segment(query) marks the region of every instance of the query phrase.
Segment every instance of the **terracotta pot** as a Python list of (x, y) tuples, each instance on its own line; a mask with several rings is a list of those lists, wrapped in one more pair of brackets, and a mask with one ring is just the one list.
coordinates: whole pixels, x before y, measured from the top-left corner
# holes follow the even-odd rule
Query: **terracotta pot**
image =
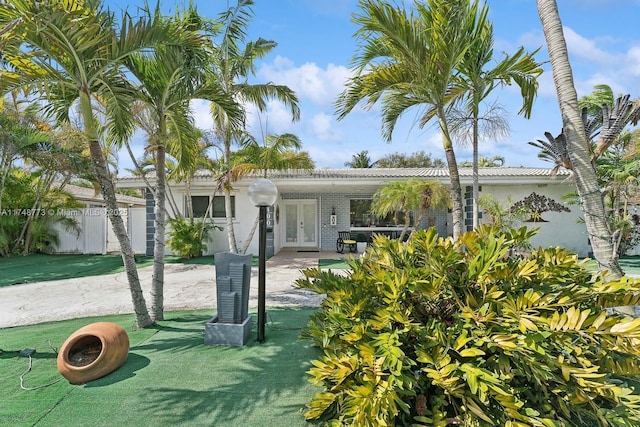
[(59, 351), (57, 359), (57, 366), (60, 373), (72, 384), (82, 384), (105, 376), (119, 368), (127, 359), (129, 348), (129, 338), (123, 328), (116, 324), (108, 322), (96, 322), (80, 328), (67, 338)]

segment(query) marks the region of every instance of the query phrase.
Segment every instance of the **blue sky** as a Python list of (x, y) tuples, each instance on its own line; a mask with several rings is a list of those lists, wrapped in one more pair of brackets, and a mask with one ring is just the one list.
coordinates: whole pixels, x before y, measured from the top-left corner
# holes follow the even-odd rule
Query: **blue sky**
[[(356, 109), (342, 121), (336, 121), (333, 104), (350, 74), (349, 64), (356, 49), (356, 41), (352, 36), (357, 28), (351, 21), (351, 14), (358, 11), (357, 0), (256, 0), (249, 39), (260, 37), (276, 41), (278, 45), (269, 55), (257, 64), (256, 82), (272, 82), (286, 85), (295, 90), (300, 100), (301, 120), (293, 124), (284, 107), (272, 102), (266, 114), (252, 114), (249, 120), (250, 129), (258, 138), (265, 133), (294, 133), (301, 138), (304, 150), (308, 151), (318, 167), (342, 167), (355, 154), (367, 149), (373, 161), (392, 152), (410, 153), (423, 150), (436, 158), (444, 158), (440, 136), (434, 123), (420, 130), (414, 123), (420, 109), (408, 110), (396, 127), (391, 144), (382, 141), (378, 107), (368, 111)], [(640, 35), (637, 31), (640, 8), (640, 0), (557, 0), (565, 31), (578, 96), (589, 94), (596, 84), (609, 84), (616, 93), (630, 93), (633, 98), (639, 97), (636, 87), (640, 72)], [(531, 119), (527, 120), (517, 115), (521, 102), (518, 89), (510, 87), (497, 91), (489, 99), (490, 103), (497, 102), (507, 110), (511, 131), (509, 136), (499, 141), (483, 141), (479, 154), (489, 157), (504, 156), (507, 166), (551, 166), (537, 159), (537, 150), (526, 143), (543, 137), (545, 131), (559, 134), (561, 123), (550, 67), (546, 63)], [(534, 0), (489, 0), (490, 18), (494, 26), (496, 59), (501, 58), (502, 52), (513, 53), (520, 45), (531, 51), (543, 47), (535, 58), (542, 62), (548, 59), (542, 30)], [(213, 18), (234, 2), (230, 0), (194, 0), (201, 14)], [(204, 129), (211, 129), (207, 106), (197, 101), (193, 106), (197, 125)], [(471, 160), (470, 146), (455, 145), (458, 161)], [(176, 3), (162, 0), (163, 10), (174, 11)], [(133, 143), (136, 153), (142, 153), (143, 142), (139, 138)], [(129, 167), (128, 156), (124, 153), (120, 155), (121, 167)]]

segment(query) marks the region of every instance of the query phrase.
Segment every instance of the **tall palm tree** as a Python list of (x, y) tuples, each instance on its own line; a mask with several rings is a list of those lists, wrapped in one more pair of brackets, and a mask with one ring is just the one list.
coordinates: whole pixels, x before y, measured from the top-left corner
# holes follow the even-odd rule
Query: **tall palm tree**
[[(233, 174), (237, 180), (251, 171), (260, 171), (263, 176), (267, 177), (268, 170), (273, 169), (277, 170), (298, 169), (312, 169), (316, 167), (306, 151), (301, 151), (302, 143), (297, 135), (286, 133), (284, 134), (269, 134), (265, 137), (264, 145), (260, 145), (254, 138), (248, 138), (240, 151), (235, 154), (236, 166), (237, 172)], [(241, 250), (242, 254), (246, 252), (252, 240), (259, 221), (259, 215), (257, 215), (247, 238)]]
[[(493, 60), (493, 47), (494, 43), (493, 28), (491, 22), (485, 22), (483, 30), (478, 38), (472, 41), (472, 47), (466, 51), (462, 61), (457, 67), (459, 84), (465, 91), (465, 97), (460, 102), (464, 111), (468, 112), (471, 125), (471, 138), (473, 150), (473, 189), (472, 196), (473, 218), (473, 228), (478, 226), (478, 201), (479, 195), (478, 158), (479, 133), (481, 118), (480, 106), (496, 87), (515, 83), (520, 89), (523, 100), (522, 106), (519, 112), (529, 119), (538, 87), (537, 77), (543, 72), (540, 64), (535, 61), (534, 56), (537, 52), (527, 53), (522, 46), (511, 56), (505, 54), (504, 58), (495, 65), (490, 64)], [(499, 120), (492, 120), (488, 124), (498, 124), (492, 128), (490, 133), (499, 134), (504, 131), (504, 127)]]
[(617, 256), (614, 246), (611, 231), (608, 225), (603, 199), (598, 184), (595, 170), (590, 154), (590, 142), (586, 132), (579, 106), (565, 39), (556, 1), (552, 0), (537, 0), (537, 5), (549, 53), (552, 68), (552, 72), (559, 102), (567, 148), (578, 192), (581, 199), (584, 213), (584, 219), (594, 255), (600, 270), (608, 270), (612, 277), (620, 277), (623, 273), (618, 263)]
[(465, 89), (456, 77), (457, 71), (473, 41), (483, 36), (488, 10), (487, 6), (480, 7), (478, 0), (431, 0), (414, 3), (415, 12), (408, 12), (405, 8), (371, 0), (360, 0), (362, 13), (353, 19), (361, 26), (356, 33), (360, 40), (359, 53), (354, 56), (353, 63), (357, 75), (349, 80), (346, 90), (342, 92), (336, 103), (338, 118), (342, 119), (361, 101), (365, 101), (365, 107), (370, 108), (380, 99), (382, 104), (382, 137), (389, 141), (399, 117), (411, 107), (420, 106), (424, 109), (419, 121), (420, 128), (435, 118), (440, 130), (451, 183), (453, 234), (455, 239), (463, 232), (463, 206), (460, 179), (450, 131), (447, 121), (447, 108), (454, 101), (464, 95)]
[(44, 101), (44, 111), (59, 122), (68, 122), (70, 109), (77, 102), (95, 171), (114, 231), (120, 244), (138, 327), (145, 327), (152, 324), (141, 288), (129, 237), (122, 218), (118, 214), (114, 185), (101, 145), (93, 99), (101, 98), (107, 107), (107, 125), (116, 135), (130, 135), (134, 129), (130, 106), (135, 91), (127, 79), (121, 60), (134, 52), (171, 40), (167, 29), (147, 19), (134, 21), (124, 12), (121, 22), (116, 23), (114, 15), (104, 10), (99, 2), (61, 1), (37, 2), (26, 0), (4, 1), (0, 11), (0, 36), (5, 43), (0, 71), (0, 91), (4, 93), (25, 88), (31, 89), (29, 94)]
[(356, 154), (352, 155), (352, 160), (344, 163), (345, 166), (352, 168), (362, 168), (366, 169), (375, 167), (377, 163), (376, 161), (372, 161), (368, 154), (368, 150), (364, 150)]
[[(155, 201), (153, 269), (151, 295), (152, 299), (151, 314), (153, 320), (163, 320), (163, 292), (164, 276), (166, 191), (167, 186), (166, 163), (167, 152), (178, 161), (176, 167), (186, 169), (197, 163), (199, 152), (196, 134), (190, 109), (190, 101), (197, 98), (205, 98), (216, 104), (216, 108), (224, 112), (236, 124), (240, 116), (240, 111), (233, 99), (210, 85), (211, 81), (207, 81), (208, 62), (213, 52), (213, 48), (206, 37), (197, 38), (201, 28), (201, 20), (194, 7), (190, 6), (184, 13), (177, 13), (174, 17), (162, 18), (175, 33), (182, 35), (193, 33), (187, 40), (194, 40), (194, 44), (167, 45), (156, 49), (154, 56), (141, 53), (129, 56), (126, 61), (129, 69), (138, 82), (137, 95), (143, 109), (151, 119), (147, 121), (148, 149), (154, 153), (156, 178), (154, 195)], [(147, 10), (148, 19), (159, 15), (159, 11)]]
[(417, 212), (419, 213), (413, 224), (417, 226), (421, 224), (429, 209), (443, 208), (450, 206), (450, 199), (447, 188), (440, 181), (432, 181), (413, 178), (404, 181), (398, 181), (390, 182), (384, 185), (374, 194), (370, 212), (380, 217), (384, 217), (390, 214), (396, 215), (401, 212), (404, 216), (403, 220), (404, 226), (399, 239), (402, 241), (411, 224), (411, 212)]
[[(251, 7), (254, 3), (253, 0), (238, 0), (238, 4), (220, 15), (220, 23), (224, 28), (219, 42), (215, 62), (215, 78), (222, 91), (242, 105), (252, 104), (261, 112), (266, 111), (268, 99), (276, 99), (289, 108), (293, 121), (299, 120), (300, 114), (297, 97), (293, 91), (286, 86), (271, 83), (259, 84), (250, 84), (247, 78), (255, 72), (255, 61), (267, 55), (278, 43), (260, 38), (254, 41), (246, 42), (246, 32), (253, 13)], [(232, 182), (231, 169), (231, 146), (233, 142), (242, 139), (246, 130), (241, 126), (235, 126), (229, 122), (227, 113), (212, 104), (211, 111), (216, 129), (220, 132), (224, 145), (223, 157), (226, 168), (223, 184), (225, 203), (226, 226), (230, 251), (239, 252), (234, 231), (231, 201)]]

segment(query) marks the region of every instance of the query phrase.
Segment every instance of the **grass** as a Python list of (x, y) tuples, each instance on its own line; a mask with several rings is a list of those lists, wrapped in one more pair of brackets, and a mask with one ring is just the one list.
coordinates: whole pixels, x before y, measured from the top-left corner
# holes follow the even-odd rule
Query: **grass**
[(346, 259), (319, 259), (319, 267), (322, 269), (350, 269)]
[[(65, 254), (48, 255), (42, 254), (33, 254), (28, 256), (14, 256), (0, 259), (0, 287), (23, 283), (29, 283), (117, 273), (124, 271), (121, 255), (87, 255)], [(215, 264), (213, 256), (207, 256), (186, 260), (181, 259), (175, 256), (166, 256), (165, 263), (205, 264), (210, 265)], [(153, 265), (153, 258), (136, 255), (138, 268), (147, 267)], [(253, 264), (257, 265), (257, 257), (253, 258)]]
[[(31, 326), (0, 329), (0, 345), (4, 351), (0, 356), (0, 425), (45, 427), (78, 425), (99, 426), (128, 425), (157, 427), (168, 426), (208, 426), (225, 427), (285, 425), (291, 427), (308, 425), (302, 414), (303, 407), (319, 389), (309, 383), (307, 373), (312, 359), (319, 357), (320, 351), (297, 337), (313, 309), (268, 309), (265, 344), (255, 342), (255, 319), (252, 339), (243, 347), (204, 346), (204, 323), (214, 315), (211, 311), (168, 312), (166, 319), (153, 329), (133, 330), (134, 319), (132, 315), (107, 316), (50, 323)], [(109, 321), (122, 325), (129, 335), (131, 346), (128, 358), (122, 367), (104, 378), (79, 386), (69, 384), (57, 371), (56, 354), (50, 346), (59, 348), (67, 337), (77, 329), (95, 321)], [(28, 367), (28, 358), (19, 356), (18, 351), (24, 348), (35, 348), (32, 371), (24, 376), (24, 387), (33, 387), (63, 379), (53, 385), (32, 391), (20, 389), (20, 376)]]

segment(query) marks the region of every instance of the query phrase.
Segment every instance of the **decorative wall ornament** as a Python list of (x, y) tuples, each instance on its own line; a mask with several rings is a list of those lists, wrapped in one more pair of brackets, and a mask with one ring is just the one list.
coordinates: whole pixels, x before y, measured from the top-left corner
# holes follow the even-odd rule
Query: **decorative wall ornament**
[(543, 195), (539, 195), (534, 192), (524, 199), (513, 204), (510, 209), (512, 212), (524, 208), (528, 210), (531, 215), (527, 222), (547, 222), (542, 216), (543, 213), (548, 211), (559, 212), (570, 212), (571, 210), (567, 207), (558, 203), (554, 200)]

